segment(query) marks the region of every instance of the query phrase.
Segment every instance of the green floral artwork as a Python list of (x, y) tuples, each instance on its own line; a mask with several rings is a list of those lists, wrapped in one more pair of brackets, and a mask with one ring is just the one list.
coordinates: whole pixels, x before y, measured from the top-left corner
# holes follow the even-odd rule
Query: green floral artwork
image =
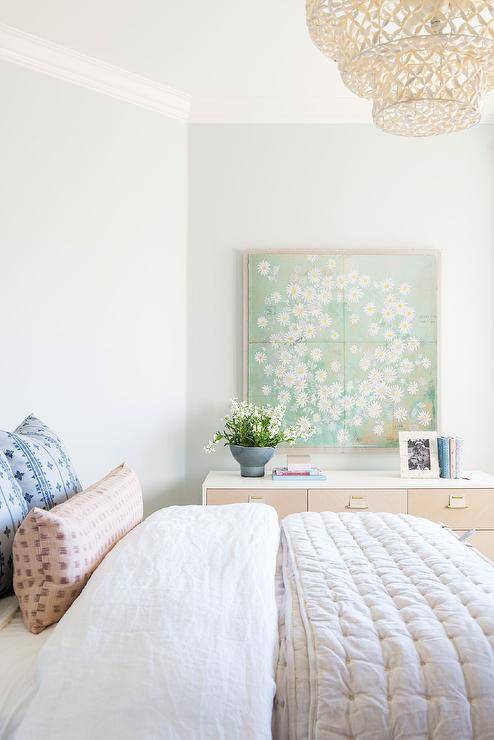
[(248, 255), (248, 400), (258, 404), (285, 405), (287, 423), (316, 428), (314, 434), (305, 446), (350, 447), (397, 447), (399, 430), (436, 430), (437, 402), (437, 259), (434, 253), (379, 252), (309, 254), (297, 252), (281, 253), (253, 253)]

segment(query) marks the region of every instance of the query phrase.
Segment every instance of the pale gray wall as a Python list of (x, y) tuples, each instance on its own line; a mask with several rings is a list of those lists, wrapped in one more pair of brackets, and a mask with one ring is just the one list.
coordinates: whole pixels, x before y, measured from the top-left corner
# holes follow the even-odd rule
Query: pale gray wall
[(91, 91), (5, 63), (0, 63), (2, 110), (0, 118), (0, 225), (2, 264), (0, 274), (0, 307), (2, 348), (0, 354), (0, 428), (12, 429), (32, 411), (59, 432), (72, 454), (83, 484), (91, 484), (125, 459), (138, 470), (144, 489), (146, 512), (182, 500), (184, 471), (185, 405), (185, 278), (187, 210), (187, 126)]
[[(494, 347), (492, 282), (493, 276), (494, 128), (487, 126), (456, 135), (424, 140), (403, 139), (382, 134), (370, 126), (282, 125), (191, 125), (189, 135), (189, 185), (187, 430), (188, 502), (199, 501), (200, 483), (209, 468), (224, 469), (236, 467), (227, 450), (211, 458), (203, 454), (202, 446), (215, 429), (231, 397), (242, 392), (242, 251), (258, 248), (442, 248), (442, 262), (440, 408), (443, 432), (465, 436), (466, 464), (494, 472), (494, 444), (492, 439)], [(362, 452), (326, 455), (318, 461), (329, 467), (397, 468), (397, 453)]]

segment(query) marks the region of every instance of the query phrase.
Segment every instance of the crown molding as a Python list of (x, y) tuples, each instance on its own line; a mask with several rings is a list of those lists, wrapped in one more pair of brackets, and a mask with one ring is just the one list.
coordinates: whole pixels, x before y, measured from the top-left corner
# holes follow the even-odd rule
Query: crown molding
[[(289, 99), (265, 96), (246, 96), (194, 97), (170, 87), (39, 37), (0, 23), (0, 59), (98, 92), (157, 113), (169, 118), (192, 123), (271, 124), (289, 123), (354, 124), (372, 124), (371, 103), (354, 95), (329, 95), (314, 98), (295, 95)], [(486, 95), (481, 124), (494, 125), (494, 95)]]
[(177, 120), (188, 121), (190, 112), (190, 96), (174, 89), (102, 61), (6, 25), (0, 23), (0, 59), (22, 66), (58, 79), (64, 80)]

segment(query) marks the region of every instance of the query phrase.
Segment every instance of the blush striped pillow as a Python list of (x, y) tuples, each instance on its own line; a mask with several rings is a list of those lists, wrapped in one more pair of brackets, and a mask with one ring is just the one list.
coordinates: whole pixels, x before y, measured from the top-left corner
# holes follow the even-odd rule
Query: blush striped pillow
[(17, 530), (13, 546), (14, 568), (14, 587), (26, 626), (32, 633), (39, 633), (46, 627), (60, 619), (80, 593), (92, 573), (115, 544), (142, 520), (143, 512), (142, 492), (138, 477), (129, 465), (122, 464), (101, 481), (48, 511), (38, 508), (33, 508)]

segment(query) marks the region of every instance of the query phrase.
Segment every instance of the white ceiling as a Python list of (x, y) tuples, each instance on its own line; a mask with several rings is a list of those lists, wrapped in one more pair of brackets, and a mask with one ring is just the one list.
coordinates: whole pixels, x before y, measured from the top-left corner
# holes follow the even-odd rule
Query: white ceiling
[[(0, 0), (0, 22), (44, 38), (186, 92), (192, 96), (192, 120), (201, 121), (370, 122), (371, 104), (351, 94), (342, 84), (335, 64), (324, 57), (312, 44), (305, 28), (305, 0), (209, 0), (205, 1), (135, 0)], [(494, 120), (494, 98), (486, 108), (487, 119)]]

